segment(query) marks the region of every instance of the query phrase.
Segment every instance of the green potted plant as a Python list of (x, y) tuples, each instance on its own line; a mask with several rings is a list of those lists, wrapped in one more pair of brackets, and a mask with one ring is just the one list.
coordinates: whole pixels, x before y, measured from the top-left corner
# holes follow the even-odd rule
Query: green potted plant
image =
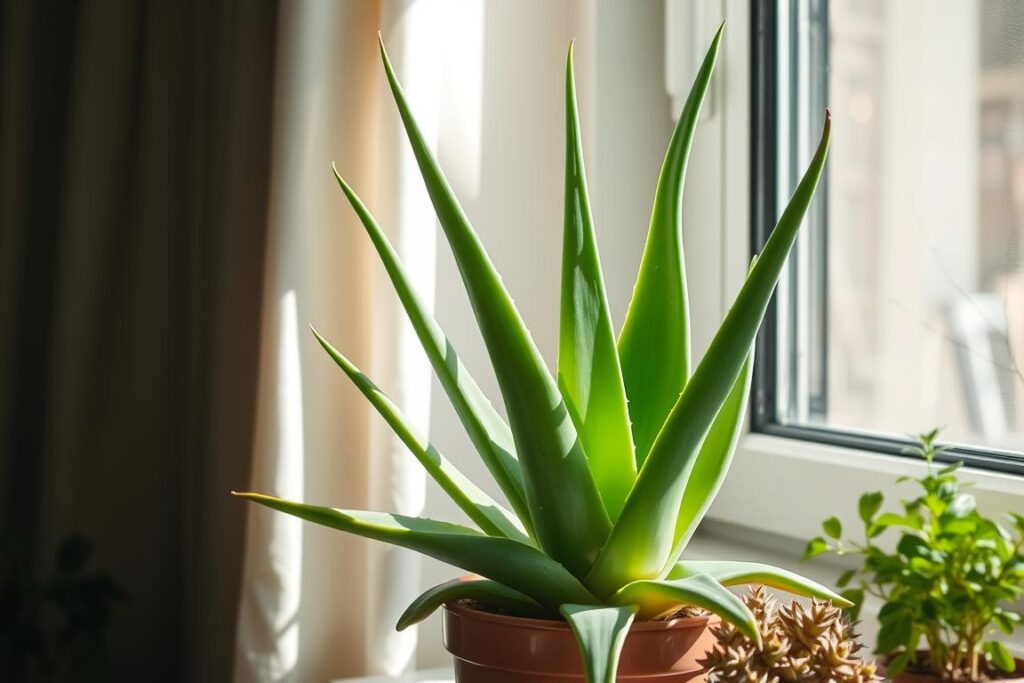
[(691, 373), (688, 311), (681, 238), (682, 182), (700, 108), (710, 81), (722, 35), (720, 28), (703, 62), (670, 143), (658, 184), (647, 242), (633, 297), (618, 341), (613, 335), (587, 194), (570, 46), (566, 72), (566, 172), (560, 339), (556, 381), (544, 363), (510, 297), (421, 134), (381, 43), (383, 64), (401, 118), (444, 233), (453, 252), (496, 374), (508, 416), (507, 424), (484, 397), (444, 335), (418, 299), (386, 237), (356, 193), (335, 171), (337, 179), (379, 254), (435, 372), (483, 460), (509, 503), (508, 508), (486, 495), (408, 425), (394, 404), (354, 365), (314, 330), (318, 341), (391, 426), (435, 480), (479, 528), (379, 512), (333, 509), (244, 492), (244, 498), (325, 526), (416, 550), (475, 574), (434, 587), (412, 603), (397, 625), (401, 630), (444, 605), (445, 645), (454, 655), (458, 681), (545, 681), (557, 676), (602, 683), (658, 674), (663, 681), (700, 680), (704, 668), (697, 662), (713, 641), (709, 628), (723, 619), (754, 640), (761, 638), (751, 611), (726, 586), (754, 582), (847, 604), (831, 590), (785, 570), (757, 563), (690, 561), (680, 557), (725, 477), (742, 425), (750, 383), (753, 343), (765, 310), (824, 167), (829, 139), (829, 117), (814, 158), (704, 357)]
[[(882, 601), (876, 653), (886, 656), (888, 674), (901, 683), (912, 683), (942, 680), (972, 683), (993, 679), (1024, 681), (1024, 662), (1015, 658), (996, 637), (1000, 631), (1010, 635), (1023, 619), (1012, 605), (1024, 595), (1024, 516), (1015, 512), (1008, 513), (1006, 526), (977, 512), (975, 499), (956, 476), (962, 462), (938, 467), (932, 461), (943, 449), (936, 446), (937, 429), (920, 436), (917, 445), (907, 449), (927, 462), (924, 477), (900, 477), (917, 485), (918, 490), (911, 498), (901, 501), (901, 512), (882, 512), (883, 496), (880, 492), (865, 493), (859, 500), (859, 515), (863, 523), (863, 541), (842, 541), (842, 523), (834, 516), (823, 523), (824, 536), (810, 540), (805, 553), (805, 560), (826, 552), (861, 555), (861, 567), (847, 571), (838, 581), (857, 612), (867, 595)], [(882, 545), (886, 537), (896, 545)]]

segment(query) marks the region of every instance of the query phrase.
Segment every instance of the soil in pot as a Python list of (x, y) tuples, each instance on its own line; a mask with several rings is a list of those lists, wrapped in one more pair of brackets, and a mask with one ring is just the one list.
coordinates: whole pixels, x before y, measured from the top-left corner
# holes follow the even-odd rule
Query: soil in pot
[[(477, 609), (471, 604), (460, 602), (446, 604), (443, 614), (444, 647), (454, 656), (457, 683), (580, 683), (584, 681), (581, 659), (575, 639), (567, 623), (563, 621), (522, 618)], [(621, 683), (704, 683), (706, 670), (698, 663), (716, 642), (710, 628), (719, 622), (718, 616), (700, 615), (653, 621), (638, 621), (633, 624), (627, 637), (620, 660), (617, 679)]]
[[(920, 650), (917, 657), (918, 664), (912, 666), (892, 680), (896, 683), (944, 683), (942, 678), (931, 672), (928, 666), (927, 650)], [(1024, 683), (1024, 660), (1015, 659), (1017, 667), (1014, 673), (1008, 673), (997, 670), (987, 672), (983, 680), (995, 683)]]

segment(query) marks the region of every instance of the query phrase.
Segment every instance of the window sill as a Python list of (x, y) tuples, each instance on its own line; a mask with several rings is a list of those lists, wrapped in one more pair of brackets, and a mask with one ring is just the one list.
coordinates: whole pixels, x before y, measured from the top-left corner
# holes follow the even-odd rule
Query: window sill
[[(859, 530), (862, 524), (857, 514), (857, 500), (867, 491), (882, 491), (889, 504), (910, 492), (911, 483), (895, 484), (898, 476), (921, 476), (927, 465), (919, 460), (750, 432), (740, 443), (730, 472), (709, 514), (711, 519), (805, 541), (820, 534), (820, 521), (832, 515), (838, 516), (847, 530)], [(972, 492), (977, 498), (980, 511), (992, 516), (1024, 508), (1024, 479), (1013, 475), (964, 467), (961, 471), (963, 480), (973, 483)]]
[(334, 683), (454, 683), (454, 675), (451, 668), (442, 668), (413, 672), (396, 677), (388, 676), (374, 676), (358, 678), (350, 678), (334, 681)]

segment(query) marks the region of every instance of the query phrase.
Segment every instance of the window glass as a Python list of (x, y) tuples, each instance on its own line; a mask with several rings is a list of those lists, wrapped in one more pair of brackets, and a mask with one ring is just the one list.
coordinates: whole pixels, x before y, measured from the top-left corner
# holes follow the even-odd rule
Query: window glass
[(1024, 273), (1020, 246), (1024, 237), (1024, 4), (1016, 0), (843, 0), (775, 3), (770, 47), (755, 58), (771, 60), (770, 95), (757, 101), (773, 110), (774, 178), (759, 180), (774, 185), (773, 212), (784, 205), (817, 141), (825, 105), (833, 114), (833, 141), (825, 183), (780, 288), (771, 328), (774, 350), (769, 422), (866, 434), (899, 435), (942, 426), (945, 440), (1018, 458), (1024, 446)]

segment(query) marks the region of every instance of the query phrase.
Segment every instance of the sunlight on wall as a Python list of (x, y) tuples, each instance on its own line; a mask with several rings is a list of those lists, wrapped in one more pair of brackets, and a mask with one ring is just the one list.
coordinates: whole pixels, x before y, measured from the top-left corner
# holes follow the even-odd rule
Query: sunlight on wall
[[(289, 290), (282, 296), (279, 350), (279, 363), (282, 370), (277, 390), (280, 395), (278, 403), (278, 452), (284, 456), (279, 459), (273, 490), (280, 491), (282, 496), (295, 499), (303, 497), (304, 479), (304, 432), (298, 316), (295, 291)], [(278, 616), (274, 625), (279, 646), (278, 650), (282, 672), (291, 672), (294, 668), (298, 657), (299, 627), (297, 617), (301, 601), (301, 579), (303, 524), (299, 519), (283, 515), (274, 515), (274, 525), (279, 528), (272, 534), (271, 557), (281, 585), (273, 592), (279, 603), (274, 611)]]
[[(265, 509), (255, 509), (251, 514), (264, 517), (259, 525), (250, 523), (248, 545), (259, 550), (259, 560), (246, 565), (246, 585), (251, 588), (242, 598), (239, 622), (239, 643), (274, 644), (257, 650), (238, 649), (236, 671), (259, 672), (270, 680), (283, 680), (290, 676), (297, 665), (299, 652), (299, 630), (298, 615), (301, 604), (303, 521)], [(275, 431), (264, 437), (275, 444), (277, 457), (260, 459), (254, 462), (254, 478), (263, 488), (285, 498), (301, 500), (304, 494), (304, 432), (300, 350), (296, 293), (288, 289), (280, 299), (276, 335), (278, 381), (273, 390), (275, 394), (276, 419), (259, 427)]]

